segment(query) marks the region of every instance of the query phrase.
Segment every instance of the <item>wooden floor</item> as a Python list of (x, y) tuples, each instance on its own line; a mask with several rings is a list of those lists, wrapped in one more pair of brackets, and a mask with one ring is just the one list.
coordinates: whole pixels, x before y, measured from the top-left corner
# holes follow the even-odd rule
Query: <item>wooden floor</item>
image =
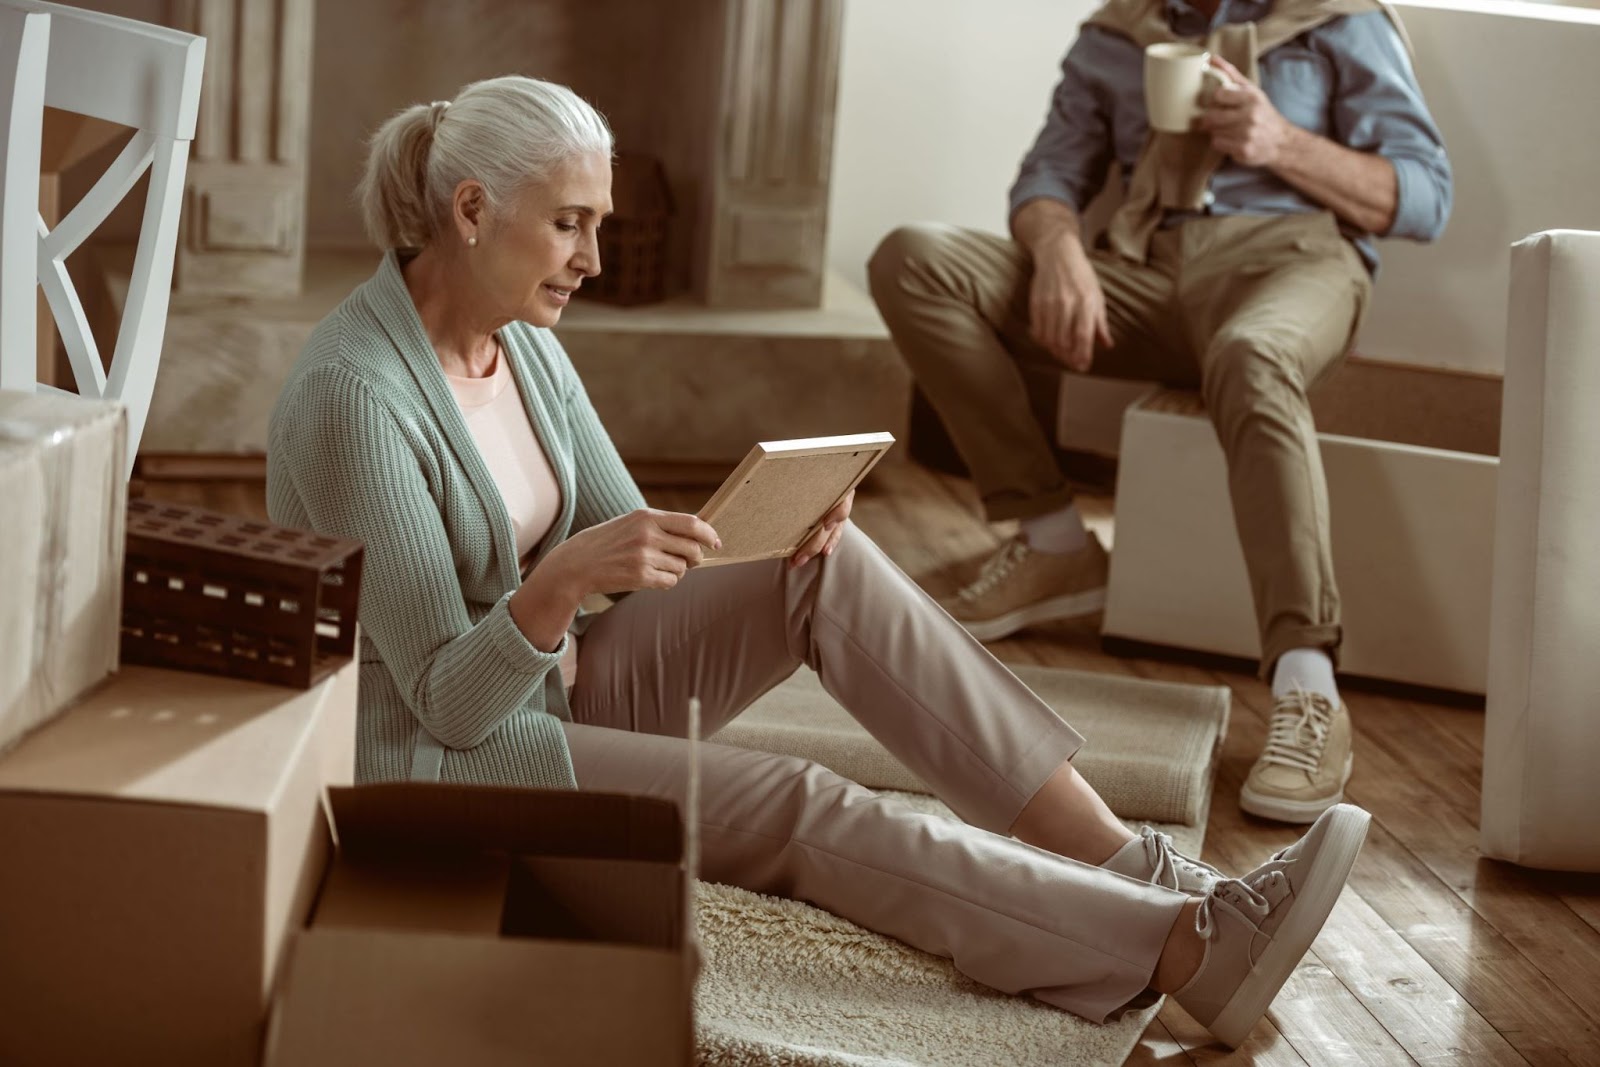
[[(1479, 858), (1476, 843), (1482, 740), (1482, 712), (1353, 690), (1346, 693), (1355, 725), (1355, 769), (1347, 797), (1374, 814), (1372, 830), (1347, 892), (1309, 955), (1244, 1048), (1228, 1054), (1171, 1001), (1147, 1030), (1129, 1065), (1246, 1064), (1565, 1064), (1600, 1067), (1600, 877), (1537, 873)], [(1095, 619), (992, 645), (1000, 659), (1230, 687), (1234, 706), (1203, 857), (1229, 872), (1247, 869), (1297, 836), (1294, 830), (1245, 816), (1236, 807), (1237, 790), (1266, 734), (1270, 703), (1268, 689), (1250, 674), (1157, 660), (1115, 658), (1100, 651)], [(858, 499), (855, 519), (908, 571), (935, 587), (949, 581), (949, 564), (997, 543), (1000, 533), (978, 520), (975, 498), (964, 482), (907, 466), (886, 469)], [(147, 495), (249, 514), (263, 511), (259, 482), (148, 483)], [(649, 491), (653, 506), (696, 511), (708, 490)], [(1080, 498), (1093, 526), (1112, 538), (1109, 500)]]

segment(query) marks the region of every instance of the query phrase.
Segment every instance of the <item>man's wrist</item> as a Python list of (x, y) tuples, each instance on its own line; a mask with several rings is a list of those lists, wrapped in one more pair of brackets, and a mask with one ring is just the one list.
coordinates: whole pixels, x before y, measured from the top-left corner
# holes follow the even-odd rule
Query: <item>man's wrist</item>
[(1081, 251), (1081, 238), (1077, 215), (1069, 205), (1053, 199), (1041, 197), (1027, 202), (1013, 214), (1012, 227), (1013, 236), (1036, 258), (1064, 249), (1076, 248)]
[(1312, 148), (1312, 143), (1316, 135), (1284, 119), (1284, 127), (1273, 160), (1267, 164), (1267, 169), (1280, 176), (1303, 172), (1307, 164), (1307, 157)]

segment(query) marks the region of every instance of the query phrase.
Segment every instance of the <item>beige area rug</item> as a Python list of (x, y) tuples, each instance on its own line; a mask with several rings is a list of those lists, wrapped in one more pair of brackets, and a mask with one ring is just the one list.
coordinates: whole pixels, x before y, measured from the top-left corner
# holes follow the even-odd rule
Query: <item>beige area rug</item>
[[(1194, 686), (1027, 665), (1011, 665), (1013, 672), (1087, 739), (1073, 763), (1119, 816), (1129, 819), (1201, 825), (1205, 820), (1215, 755), (1226, 727), (1230, 695), (1226, 686)], [(928, 793), (928, 787), (876, 742), (825, 692), (815, 672), (803, 669), (756, 702), (711, 739), (720, 743), (813, 759), (837, 773), (874, 789)]]
[[(705, 963), (696, 992), (699, 1063), (707, 1067), (1024, 1067), (1122, 1064), (1157, 1009), (1154, 1005), (1100, 1026), (1041, 1003), (995, 992), (959, 974), (947, 960), (926, 954), (803, 903), (768, 897), (724, 885), (697, 884), (697, 931)], [(1227, 689), (1180, 686), (1042, 668), (1019, 667), (1017, 672), (1090, 741), (1075, 762), (1131, 826), (1147, 821), (1172, 834), (1181, 850), (1199, 854), (1209, 793), (1228, 713)], [(923, 812), (955, 817), (826, 695), (810, 671), (801, 671), (716, 735), (715, 741), (812, 758)]]

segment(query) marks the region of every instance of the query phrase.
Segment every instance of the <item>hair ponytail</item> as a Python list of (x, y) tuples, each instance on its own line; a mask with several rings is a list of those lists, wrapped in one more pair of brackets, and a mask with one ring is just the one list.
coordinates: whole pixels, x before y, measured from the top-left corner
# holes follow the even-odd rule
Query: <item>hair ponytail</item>
[(453, 101), (414, 105), (390, 117), (371, 138), (364, 175), (356, 191), (369, 237), (383, 249), (415, 249), (427, 245), (450, 216), (450, 201), (460, 181), (470, 178), (482, 183), (490, 209), (504, 206), (524, 185), (545, 180), (568, 159), (588, 153), (611, 154), (614, 139), (603, 117), (567, 87), (522, 76), (507, 76), (468, 84)]

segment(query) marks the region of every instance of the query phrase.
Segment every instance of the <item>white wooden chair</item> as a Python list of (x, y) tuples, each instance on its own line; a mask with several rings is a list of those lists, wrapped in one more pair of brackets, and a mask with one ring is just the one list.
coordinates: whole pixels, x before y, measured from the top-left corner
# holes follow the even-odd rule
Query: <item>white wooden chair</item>
[[(0, 0), (0, 72), (0, 142), (0, 388), (34, 391), (39, 388), (36, 359), (36, 286), (41, 284), (64, 343), (79, 395), (117, 400), (127, 407), (129, 474), (148, 413), (165, 330), (189, 146), (195, 132), (205, 47), (204, 38), (123, 18), (32, 0)], [(129, 290), (109, 369), (102, 360), (64, 261), (103, 221), (148, 169), (150, 180)], [(95, 185), (54, 229), (48, 229), (38, 211), (42, 110), (45, 105), (134, 128), (135, 135)]]

